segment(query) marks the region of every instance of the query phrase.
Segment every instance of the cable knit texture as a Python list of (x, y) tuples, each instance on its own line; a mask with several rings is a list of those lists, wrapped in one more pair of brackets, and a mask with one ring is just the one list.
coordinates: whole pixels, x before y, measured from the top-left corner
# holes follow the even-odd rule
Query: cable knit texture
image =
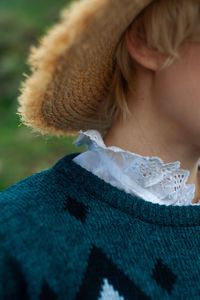
[(199, 281), (200, 269), (199, 251), (200, 247), (200, 206), (168, 206), (149, 202), (118, 189), (80, 166), (72, 160), (81, 153), (73, 153), (62, 158), (53, 166), (47, 170), (34, 174), (0, 192), (0, 299), (28, 299), (35, 300), (48, 299), (71, 300), (118, 300), (153, 299), (199, 299), (200, 291)]
[(86, 146), (89, 150), (82, 153), (73, 160), (86, 169), (107, 182), (123, 190), (128, 193), (142, 197), (144, 200), (167, 205), (200, 205), (200, 202), (196, 203), (191, 203), (195, 196), (195, 184), (186, 184), (190, 174), (189, 170), (180, 169), (180, 161), (166, 163), (159, 157), (152, 156), (152, 157), (140, 155), (136, 153), (130, 152), (115, 146), (111, 146), (107, 147), (104, 142), (101, 133), (97, 130), (90, 130), (84, 131), (80, 130), (78, 138), (74, 142), (76, 146)]

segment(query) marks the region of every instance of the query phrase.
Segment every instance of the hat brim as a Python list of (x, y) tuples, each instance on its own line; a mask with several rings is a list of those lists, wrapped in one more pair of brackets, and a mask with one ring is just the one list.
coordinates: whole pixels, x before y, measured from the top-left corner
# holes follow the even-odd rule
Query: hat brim
[(20, 116), (22, 123), (32, 128), (34, 132), (59, 136), (64, 135), (75, 135), (79, 130), (96, 129), (100, 130), (107, 125), (107, 121), (102, 119), (99, 114), (100, 109), (104, 102), (111, 86), (115, 64), (114, 63), (114, 53), (121, 36), (126, 29), (133, 20), (146, 6), (150, 4), (154, 0), (79, 0), (71, 3), (66, 8), (61, 11), (59, 22), (50, 29), (44, 37), (40, 38), (39, 45), (31, 47), (28, 59), (28, 63), (31, 69), (31, 73), (21, 84), (20, 91), (18, 113)]

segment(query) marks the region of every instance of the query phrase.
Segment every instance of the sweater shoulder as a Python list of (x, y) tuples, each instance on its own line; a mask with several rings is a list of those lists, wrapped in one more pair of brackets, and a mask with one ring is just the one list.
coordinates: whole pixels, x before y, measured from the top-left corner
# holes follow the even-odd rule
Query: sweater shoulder
[(50, 169), (35, 173), (18, 181), (12, 185), (8, 187), (2, 191), (0, 191), (0, 205), (1, 207), (8, 204), (17, 204), (20, 202), (18, 201), (23, 201), (23, 198), (28, 196), (30, 200), (35, 198), (35, 194), (33, 192), (37, 191), (38, 192), (42, 192), (42, 191), (45, 187), (46, 183), (50, 180), (52, 171), (51, 169)]
[[(50, 169), (35, 173), (19, 181), (0, 192), (0, 208), (2, 213), (0, 219), (9, 214), (14, 213), (18, 213), (24, 208), (29, 206), (37, 201), (38, 197), (41, 197), (45, 194), (43, 193), (48, 191), (55, 178), (54, 179), (55, 173), (50, 167)], [(49, 197), (47, 193), (45, 198)]]
[[(59, 293), (61, 284), (65, 287), (65, 292), (69, 294), (74, 292), (74, 285), (71, 283), (77, 281), (77, 272), (80, 266), (80, 257), (84, 255), (81, 267), (83, 271), (85, 261), (87, 257), (88, 246), (87, 235), (84, 228), (84, 218), (87, 207), (80, 202), (76, 202), (76, 198), (82, 195), (80, 191), (74, 186), (72, 180), (66, 176), (64, 169), (68, 168), (69, 174), (71, 170), (70, 164), (66, 164), (71, 158), (64, 157), (50, 168), (41, 172), (32, 175), (16, 183), (0, 193), (0, 208), (1, 212), (0, 217), (0, 299), (24, 299), (29, 297), (22, 297), (21, 292), (22, 282), (27, 284), (28, 288), (32, 288), (32, 282), (35, 283), (33, 292), (43, 295), (43, 287), (45, 290), (48, 282), (49, 287), (54, 280), (59, 285), (54, 288)], [(74, 261), (73, 270), (70, 262)], [(66, 282), (64, 278), (68, 278), (70, 282)], [(71, 299), (67, 295), (65, 299)], [(81, 246), (87, 244), (85, 248)]]
[(62, 171), (63, 165), (68, 155), (59, 160), (49, 168), (40, 172), (31, 175), (19, 181), (0, 192), (0, 208), (1, 212), (0, 217), (0, 228), (3, 228), (6, 224), (7, 226), (14, 222), (13, 220), (20, 217), (21, 219), (30, 217), (28, 218), (32, 219), (32, 215), (38, 216), (41, 211), (48, 213), (56, 210), (69, 192), (70, 193), (71, 186), (70, 182), (66, 177)]
[(67, 161), (72, 159), (80, 153), (72, 153), (61, 158), (57, 161), (50, 167), (47, 169), (33, 174), (23, 179), (18, 181), (12, 185), (8, 187), (2, 191), (0, 191), (0, 205), (4, 205), (7, 201), (8, 202), (16, 201), (16, 198), (23, 198), (27, 196), (29, 196), (29, 200), (36, 198), (36, 195), (32, 192), (37, 192), (41, 193), (46, 190), (51, 189), (50, 183), (54, 184), (54, 185), (58, 184), (58, 180), (61, 175), (61, 178), (63, 173), (64, 175), (63, 169), (65, 168), (69, 168), (69, 167), (66, 163), (68, 162)]

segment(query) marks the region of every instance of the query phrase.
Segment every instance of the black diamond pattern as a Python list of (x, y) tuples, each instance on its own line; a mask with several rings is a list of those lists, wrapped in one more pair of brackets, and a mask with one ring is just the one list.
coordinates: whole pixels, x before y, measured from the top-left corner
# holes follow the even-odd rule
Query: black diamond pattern
[(73, 216), (77, 219), (81, 221), (81, 222), (85, 222), (86, 217), (88, 212), (88, 206), (84, 205), (83, 203), (79, 202), (74, 198), (70, 197), (68, 197), (65, 201), (64, 205), (64, 209), (65, 209)]
[(43, 300), (56, 300), (57, 298), (56, 293), (49, 287), (48, 283), (45, 282), (47, 281), (43, 281), (42, 289), (41, 291), (40, 298), (38, 299)]
[(3, 279), (4, 280), (3, 283), (3, 285), (5, 280), (5, 284), (6, 286), (7, 282), (13, 282), (13, 277), (14, 279), (14, 284), (12, 292), (13, 296), (12, 300), (13, 299), (17, 299), (24, 300), (28, 299), (27, 285), (24, 274), (21, 267), (20, 263), (15, 259), (9, 256), (7, 264), (8, 271), (5, 275)]
[(164, 263), (163, 263), (162, 259), (158, 258), (157, 257), (156, 263), (152, 272), (152, 276), (158, 284), (170, 294), (172, 291), (172, 290), (177, 278), (177, 275)]

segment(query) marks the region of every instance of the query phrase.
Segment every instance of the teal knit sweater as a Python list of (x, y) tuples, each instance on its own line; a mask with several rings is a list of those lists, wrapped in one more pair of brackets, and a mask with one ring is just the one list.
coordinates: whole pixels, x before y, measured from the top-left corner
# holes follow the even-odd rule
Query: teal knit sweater
[(200, 206), (166, 206), (152, 203), (122, 191), (106, 182), (75, 163), (71, 160), (80, 153), (73, 153), (62, 158), (53, 166), (47, 170), (34, 174), (0, 192), (0, 299), (22, 299), (95, 300), (175, 299), (200, 299)]

